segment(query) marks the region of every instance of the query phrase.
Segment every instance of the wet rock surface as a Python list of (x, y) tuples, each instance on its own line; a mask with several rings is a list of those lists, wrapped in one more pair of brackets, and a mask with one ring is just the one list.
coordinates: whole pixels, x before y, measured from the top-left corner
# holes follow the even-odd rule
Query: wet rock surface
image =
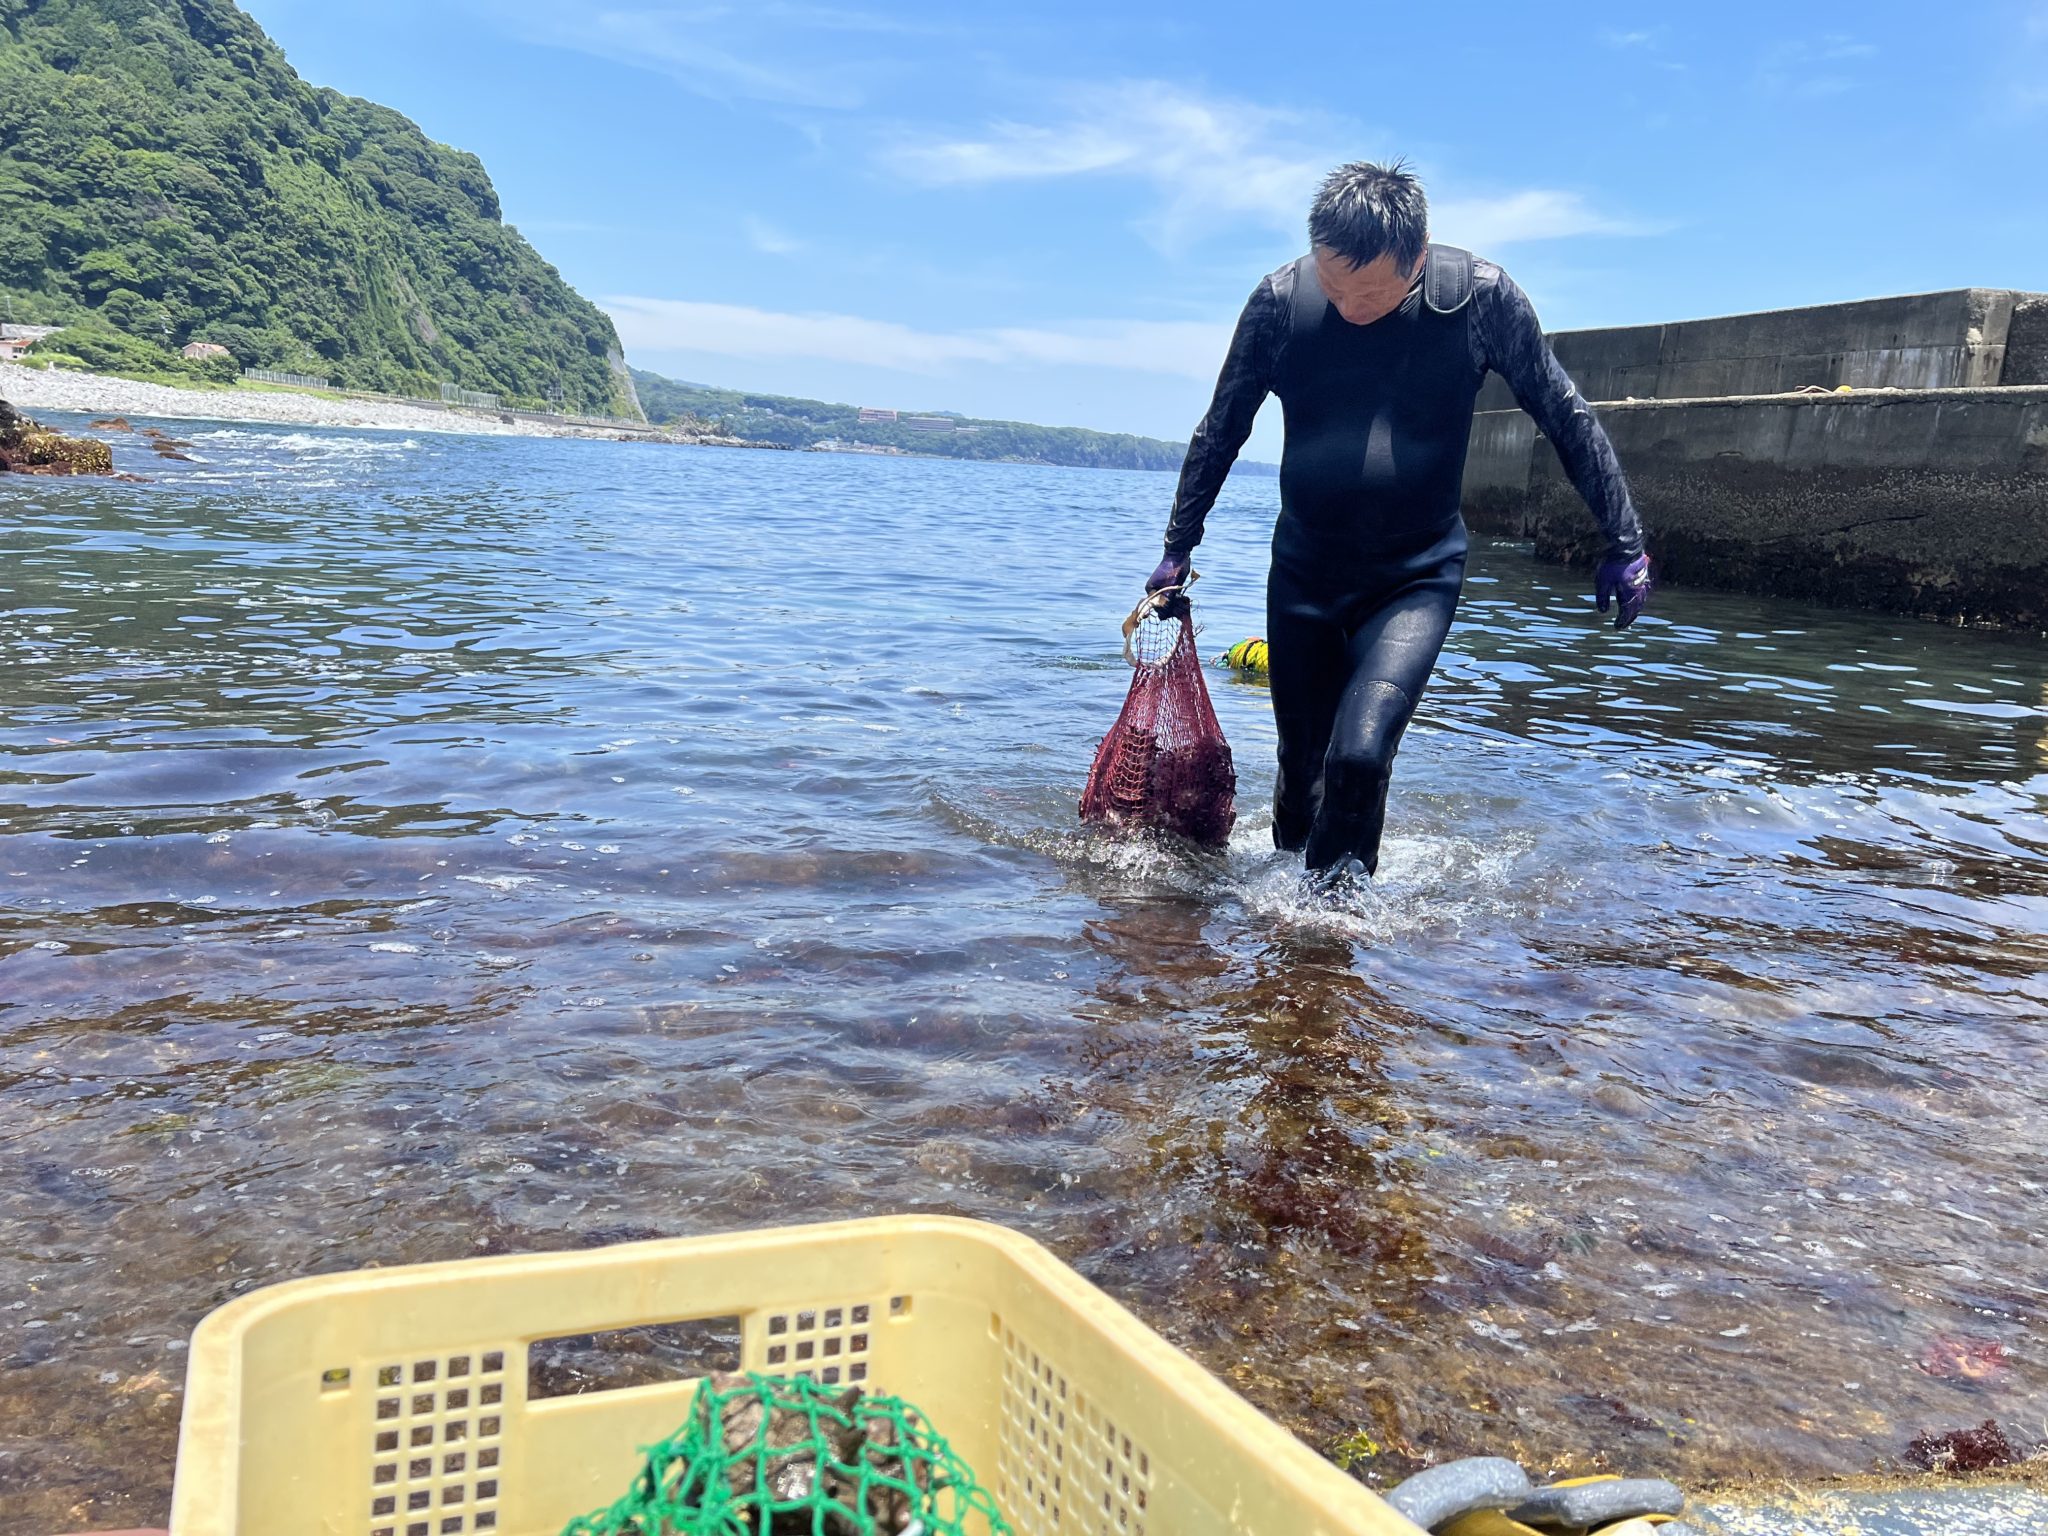
[(0, 399), (0, 471), (46, 475), (113, 474), (111, 448), (96, 439), (70, 437), (54, 432), (19, 414), (8, 402)]
[(1916, 1466), (1935, 1471), (1977, 1472), (2010, 1465), (2022, 1456), (2003, 1429), (1993, 1420), (1988, 1419), (1975, 1427), (1923, 1435), (1913, 1440), (1908, 1448), (1908, 1457)]

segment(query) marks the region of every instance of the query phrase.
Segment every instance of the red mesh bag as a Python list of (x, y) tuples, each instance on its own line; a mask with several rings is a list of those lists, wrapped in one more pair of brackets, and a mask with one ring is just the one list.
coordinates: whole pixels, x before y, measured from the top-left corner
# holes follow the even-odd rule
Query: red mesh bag
[(1234, 824), (1236, 784), (1233, 761), (1207, 691), (1188, 602), (1182, 595), (1147, 599), (1125, 624), (1125, 654), (1135, 670), (1130, 689), (1116, 723), (1099, 745), (1079, 806), (1083, 820), (1119, 829), (1149, 829), (1173, 833), (1204, 846), (1223, 846)]

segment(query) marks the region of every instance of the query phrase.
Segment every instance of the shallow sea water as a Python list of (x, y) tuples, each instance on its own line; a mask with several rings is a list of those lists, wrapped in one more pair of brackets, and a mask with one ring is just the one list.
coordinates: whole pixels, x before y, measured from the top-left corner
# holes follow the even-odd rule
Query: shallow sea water
[[(1481, 540), (1457, 632), (1400, 760), (1378, 887), (1336, 910), (1302, 900), (1298, 866), (1269, 850), (1272, 727), (1262, 687), (1210, 674), (1244, 788), (1238, 834), (1218, 855), (1109, 842), (1076, 827), (1074, 798), (1127, 680), (1116, 626), (1155, 555), (1171, 477), (861, 457), (169, 423), (195, 462), (165, 462), (118, 438), (117, 460), (155, 484), (10, 483), (0, 517), (0, 1450), (0, 1534), (164, 1516), (185, 1337), (204, 1312), (255, 1285), (320, 1271), (889, 1211), (956, 1211), (1037, 1235), (1312, 1443), (1380, 1482), (1448, 1453), (1504, 1452), (1544, 1470), (1641, 1469), (1696, 1480), (1857, 1472), (1896, 1462), (1913, 1436), (1996, 1418), (2021, 1437), (2046, 1436), (2041, 1217), (2048, 1137), (2048, 643), (1721, 595), (1668, 591), (1626, 635), (1597, 624), (1579, 578)], [(1233, 484), (1202, 554), (1205, 652), (1258, 632), (1273, 480)], [(2002, 1344), (2005, 1368), (1960, 1380), (1927, 1369), (1943, 1336)]]

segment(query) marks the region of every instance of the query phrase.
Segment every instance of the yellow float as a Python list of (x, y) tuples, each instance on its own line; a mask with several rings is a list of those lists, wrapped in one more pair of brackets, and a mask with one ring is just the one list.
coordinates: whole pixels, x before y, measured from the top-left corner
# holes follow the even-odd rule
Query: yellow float
[(1218, 660), (1218, 664), (1251, 676), (1265, 677), (1269, 672), (1269, 654), (1267, 641), (1261, 638), (1248, 638), (1230, 647)]

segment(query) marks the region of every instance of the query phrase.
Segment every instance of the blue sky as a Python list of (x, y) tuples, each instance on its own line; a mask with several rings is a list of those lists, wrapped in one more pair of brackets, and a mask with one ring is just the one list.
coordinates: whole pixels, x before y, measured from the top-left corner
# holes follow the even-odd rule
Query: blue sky
[[(1472, 246), (1515, 272), (1551, 328), (1631, 323), (1965, 285), (2048, 287), (2048, 0), (1837, 6), (1300, 3), (1282, 10), (1197, 3), (904, 4), (795, 0), (601, 6), (524, 0), (242, 0), (308, 80), (383, 102), (486, 162), (510, 220), (582, 291), (613, 313), (634, 363), (677, 377), (764, 391), (1185, 437), (1202, 411), (1235, 314), (1259, 276), (1301, 251), (1306, 200), (1319, 173), (1340, 160), (1405, 155), (1426, 178), (1437, 237)], [(1271, 410), (1253, 451), (1278, 455)]]

